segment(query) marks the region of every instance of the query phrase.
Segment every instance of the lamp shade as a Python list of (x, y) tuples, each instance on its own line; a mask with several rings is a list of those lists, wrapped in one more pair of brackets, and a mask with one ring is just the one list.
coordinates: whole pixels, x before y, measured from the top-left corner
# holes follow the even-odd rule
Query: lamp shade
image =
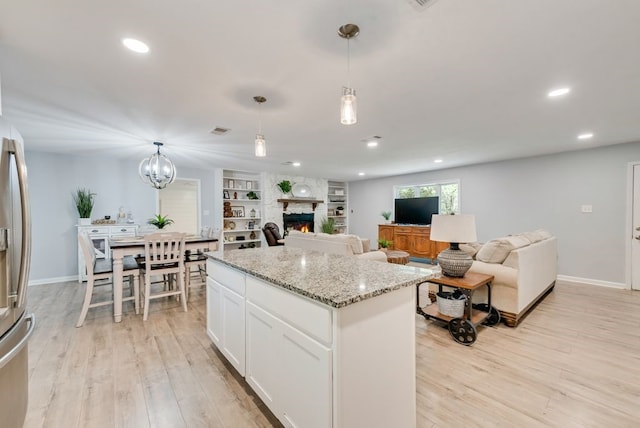
[(475, 215), (433, 215), (432, 219), (430, 237), (432, 241), (456, 243), (467, 243), (477, 241), (475, 219)]
[(357, 123), (357, 102), (356, 93), (355, 89), (347, 87), (343, 87), (343, 94), (341, 98), (341, 123), (345, 125), (349, 125)]
[(266, 155), (266, 142), (264, 138), (264, 135), (260, 134), (256, 134), (255, 145), (255, 156), (260, 157), (265, 157)]

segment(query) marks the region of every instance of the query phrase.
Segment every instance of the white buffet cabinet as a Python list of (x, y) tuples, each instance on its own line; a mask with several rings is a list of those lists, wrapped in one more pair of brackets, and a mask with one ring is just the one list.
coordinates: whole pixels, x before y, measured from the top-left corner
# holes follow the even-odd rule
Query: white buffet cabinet
[[(107, 259), (111, 258), (109, 246), (109, 239), (121, 237), (131, 237), (136, 236), (138, 229), (138, 225), (134, 224), (103, 224), (99, 225), (78, 225), (78, 234), (85, 232), (89, 235), (93, 245), (96, 258), (103, 259)], [(78, 244), (78, 282), (86, 281), (87, 276), (84, 258), (82, 251)]]
[(216, 346), (280, 421), (287, 427), (333, 427), (383, 426), (414, 427), (416, 422), (415, 373), (415, 286), (405, 287), (340, 308), (331, 307), (219, 262), (210, 259), (207, 264), (207, 333)]

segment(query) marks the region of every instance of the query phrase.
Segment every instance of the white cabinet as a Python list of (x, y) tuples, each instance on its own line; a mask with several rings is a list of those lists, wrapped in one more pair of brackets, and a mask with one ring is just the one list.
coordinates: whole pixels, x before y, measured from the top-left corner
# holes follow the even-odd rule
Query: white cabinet
[[(133, 225), (127, 224), (125, 225), (98, 225), (78, 226), (78, 234), (85, 232), (88, 234), (93, 244), (93, 248), (97, 258), (101, 259), (105, 259), (111, 258), (109, 246), (109, 239), (119, 237), (136, 236), (139, 225)], [(85, 281), (87, 278), (84, 257), (82, 251), (78, 245), (78, 274), (79, 282)]]
[(299, 331), (289, 324), (281, 323), (282, 328), (279, 334), (279, 342), (278, 346), (280, 350), (279, 369), (281, 389), (278, 406), (283, 424), (292, 427), (328, 427), (332, 425), (332, 351)]
[(416, 426), (415, 350), (415, 287), (405, 287), (338, 309), (304, 297), (224, 264), (210, 260), (208, 264), (207, 297), (207, 332), (216, 345), (276, 417), (287, 427)]
[(330, 181), (328, 183), (327, 205), (328, 213), (328, 218), (333, 218), (335, 222), (334, 230), (340, 233), (348, 233), (347, 184), (346, 182)]
[(222, 233), (223, 249), (251, 248), (261, 246), (262, 240), (262, 221), (263, 203), (262, 182), (260, 174), (241, 171), (223, 170), (223, 218)]
[(232, 269), (208, 262), (207, 267), (208, 276), (207, 281), (207, 333), (220, 351), (243, 377), (245, 373), (245, 309), (244, 286), (244, 275)]
[(279, 334), (281, 330), (280, 321), (272, 315), (250, 302), (247, 302), (246, 311), (246, 381), (274, 414), (279, 414), (276, 407), (277, 399), (276, 399), (281, 381), (279, 374), (275, 369), (278, 365), (278, 348)]

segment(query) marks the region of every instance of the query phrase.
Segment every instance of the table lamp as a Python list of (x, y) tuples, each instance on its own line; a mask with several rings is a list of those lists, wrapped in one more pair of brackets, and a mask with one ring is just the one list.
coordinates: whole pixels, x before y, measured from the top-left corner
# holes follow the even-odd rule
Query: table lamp
[(433, 215), (432, 218), (430, 240), (450, 243), (450, 247), (438, 254), (437, 260), (441, 267), (443, 274), (450, 277), (463, 277), (474, 261), (468, 254), (459, 248), (459, 244), (473, 242), (477, 240), (475, 221), (475, 215)]

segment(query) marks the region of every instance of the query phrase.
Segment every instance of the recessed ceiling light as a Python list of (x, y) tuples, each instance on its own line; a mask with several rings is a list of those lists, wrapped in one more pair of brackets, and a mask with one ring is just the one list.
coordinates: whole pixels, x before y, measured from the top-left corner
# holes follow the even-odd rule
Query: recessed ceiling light
[(366, 174), (363, 172), (359, 172), (358, 174), (359, 176), (363, 176)]
[(291, 164), (295, 167), (300, 167), (301, 165), (301, 163), (299, 162), (294, 162)]
[(547, 93), (548, 97), (557, 97), (565, 95), (569, 93), (570, 92), (570, 88), (568, 87), (564, 87), (560, 88), (557, 88)]
[(581, 134), (576, 137), (581, 140), (584, 140), (592, 138), (595, 135), (592, 133), (587, 133), (589, 132)]
[(378, 142), (376, 141), (371, 141), (367, 142), (367, 147), (372, 148), (376, 147), (378, 146)]
[(143, 42), (136, 39), (128, 38), (126, 38), (121, 41), (124, 45), (124, 46), (133, 51), (139, 53), (145, 53), (149, 52), (149, 47)]
[(444, 161), (441, 159), (436, 159), (435, 158), (434, 163), (441, 163)]

